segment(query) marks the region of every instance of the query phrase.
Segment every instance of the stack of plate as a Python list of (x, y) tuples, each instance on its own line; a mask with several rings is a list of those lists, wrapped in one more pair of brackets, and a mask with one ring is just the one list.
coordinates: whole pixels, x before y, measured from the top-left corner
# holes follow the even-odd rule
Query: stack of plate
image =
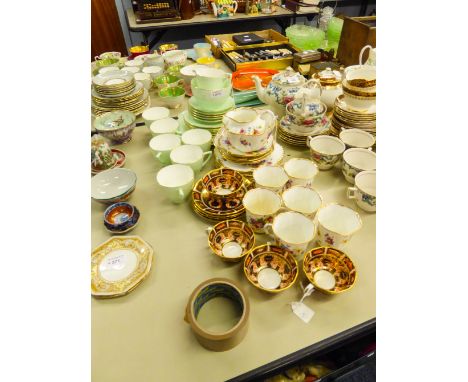
[(133, 73), (124, 70), (118, 71), (108, 72), (96, 75), (92, 80), (92, 113), (95, 115), (100, 115), (104, 113), (116, 110), (127, 110), (132, 112), (137, 115), (143, 112), (150, 103), (148, 92), (141, 83), (135, 81)]
[(298, 126), (292, 122), (289, 115), (287, 115), (281, 119), (278, 128), (278, 136), (281, 140), (290, 145), (300, 147), (307, 147), (307, 136), (315, 136), (319, 135), (328, 134), (330, 127), (330, 122), (328, 118), (324, 118), (322, 122), (318, 124), (312, 129), (309, 131), (302, 126)]
[(188, 110), (181, 113), (178, 117), (183, 119), (185, 124), (188, 128), (200, 128), (208, 130), (212, 135), (214, 137), (222, 126), (223, 125), (222, 120), (224, 115), (235, 107), (234, 99), (230, 96), (221, 106), (213, 106), (208, 109), (207, 107), (200, 104), (195, 97), (190, 97), (188, 104)]
[(274, 134), (271, 135), (263, 149), (257, 151), (247, 152), (240, 151), (233, 146), (227, 136), (226, 130), (223, 127), (217, 134), (213, 141), (215, 147), (214, 152), (215, 158), (215, 162), (218, 166), (228, 168), (239, 172), (245, 177), (252, 179), (252, 174), (253, 170), (262, 165), (276, 165), (282, 160), (284, 153), (282, 146), (275, 142)]
[(212, 170), (196, 183), (192, 192), (192, 206), (195, 212), (200, 216), (209, 220), (219, 221), (233, 219), (240, 217), (245, 211), (242, 200), (250, 184), (241, 174), (233, 170), (223, 168)]
[(341, 95), (336, 98), (333, 112), (333, 116), (331, 120), (331, 128), (330, 130), (332, 134), (338, 136), (342, 130), (356, 128), (370, 133), (375, 136), (376, 132), (376, 109), (374, 105), (368, 109), (358, 109), (352, 108), (348, 105), (346, 103), (344, 99), (344, 95)]

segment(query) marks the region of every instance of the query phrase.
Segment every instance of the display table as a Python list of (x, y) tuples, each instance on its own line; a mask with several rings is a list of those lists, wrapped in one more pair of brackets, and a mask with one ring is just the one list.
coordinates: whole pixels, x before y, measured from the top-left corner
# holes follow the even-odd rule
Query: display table
[[(151, 49), (159, 42), (167, 30), (175, 28), (199, 27), (204, 25), (224, 23), (236, 23), (246, 21), (271, 19), (276, 21), (282, 30), (282, 34), (285, 34), (285, 29), (291, 25), (291, 20), (296, 21), (296, 13), (282, 7), (278, 7), (275, 13), (269, 14), (248, 15), (243, 13), (236, 13), (233, 17), (225, 18), (217, 18), (212, 14), (204, 14), (196, 15), (191, 19), (176, 21), (168, 21), (151, 23), (137, 24), (135, 18), (134, 10), (130, 8), (126, 10), (126, 19), (130, 31), (143, 33), (145, 40)], [(318, 13), (316, 12), (306, 13), (302, 12), (297, 15), (304, 16), (309, 20)], [(150, 41), (151, 33), (156, 33)]]
[[(338, 337), (346, 331), (374, 320), (376, 311), (375, 254), (376, 215), (359, 210), (353, 201), (346, 198), (347, 183), (338, 167), (328, 171), (322, 171), (316, 176), (313, 186), (322, 195), (324, 203), (337, 202), (355, 209), (360, 213), (364, 227), (356, 233), (345, 250), (355, 263), (357, 271), (356, 285), (350, 290), (337, 296), (328, 296), (316, 291), (304, 303), (315, 311), (315, 315), (307, 325), (292, 313), (289, 303), (301, 299), (300, 282), (307, 282), (299, 261), (300, 273), (295, 286), (279, 294), (269, 294), (256, 289), (245, 279), (241, 263), (224, 263), (208, 248), (206, 228), (213, 224), (203, 220), (192, 211), (189, 200), (180, 205), (173, 205), (158, 186), (155, 177), (161, 165), (155, 161), (148, 146), (151, 135), (146, 126), (137, 126), (131, 141), (117, 147), (127, 154), (125, 168), (134, 170), (138, 178), (136, 188), (129, 201), (141, 211), (140, 224), (128, 235), (138, 235), (153, 246), (155, 254), (152, 269), (146, 280), (127, 296), (106, 300), (92, 299), (92, 378), (93, 382), (225, 381), (324, 340)], [(214, 277), (225, 277), (240, 282), (250, 300), (251, 308), (248, 334), (237, 347), (225, 352), (216, 353), (201, 347), (183, 318), (189, 295), (199, 283)], [(111, 237), (103, 225), (104, 205), (92, 201), (92, 248)], [(293, 149), (280, 141), (287, 155), (308, 158), (308, 151)], [(267, 235), (256, 235), (257, 246), (272, 240)], [(202, 170), (203, 174), (213, 168), (213, 160)], [(159, 103), (153, 98), (153, 106)], [(171, 113), (177, 115), (181, 109)]]

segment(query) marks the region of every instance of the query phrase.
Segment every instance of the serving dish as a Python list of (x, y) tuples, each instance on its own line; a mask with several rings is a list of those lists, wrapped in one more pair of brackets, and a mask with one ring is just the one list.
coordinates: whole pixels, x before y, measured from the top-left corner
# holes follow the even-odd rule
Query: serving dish
[(91, 196), (93, 200), (106, 204), (111, 204), (119, 201), (123, 201), (127, 199), (135, 189), (137, 178), (136, 174), (131, 170), (120, 168), (115, 168), (103, 171), (91, 178)]

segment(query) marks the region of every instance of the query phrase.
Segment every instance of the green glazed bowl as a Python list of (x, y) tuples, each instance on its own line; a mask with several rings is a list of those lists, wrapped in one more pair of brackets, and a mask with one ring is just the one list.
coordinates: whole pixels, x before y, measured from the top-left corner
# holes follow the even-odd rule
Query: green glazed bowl
[(168, 73), (161, 75), (154, 78), (153, 83), (159, 90), (163, 89), (167, 87), (173, 87), (177, 86), (182, 85), (182, 79), (176, 75)]
[(179, 76), (180, 76), (180, 70), (185, 66), (183, 65), (174, 65), (167, 68), (167, 73), (172, 75)]

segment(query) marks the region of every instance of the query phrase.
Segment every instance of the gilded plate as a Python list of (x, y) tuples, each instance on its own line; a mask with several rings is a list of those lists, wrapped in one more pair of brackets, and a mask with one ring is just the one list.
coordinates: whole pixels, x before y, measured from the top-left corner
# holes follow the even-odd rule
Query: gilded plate
[(138, 236), (122, 236), (118, 237), (114, 236), (107, 240), (92, 251), (91, 258), (91, 292), (94, 297), (109, 298), (122, 296), (127, 294), (135, 288), (149, 273), (151, 269), (154, 251), (151, 246)]

